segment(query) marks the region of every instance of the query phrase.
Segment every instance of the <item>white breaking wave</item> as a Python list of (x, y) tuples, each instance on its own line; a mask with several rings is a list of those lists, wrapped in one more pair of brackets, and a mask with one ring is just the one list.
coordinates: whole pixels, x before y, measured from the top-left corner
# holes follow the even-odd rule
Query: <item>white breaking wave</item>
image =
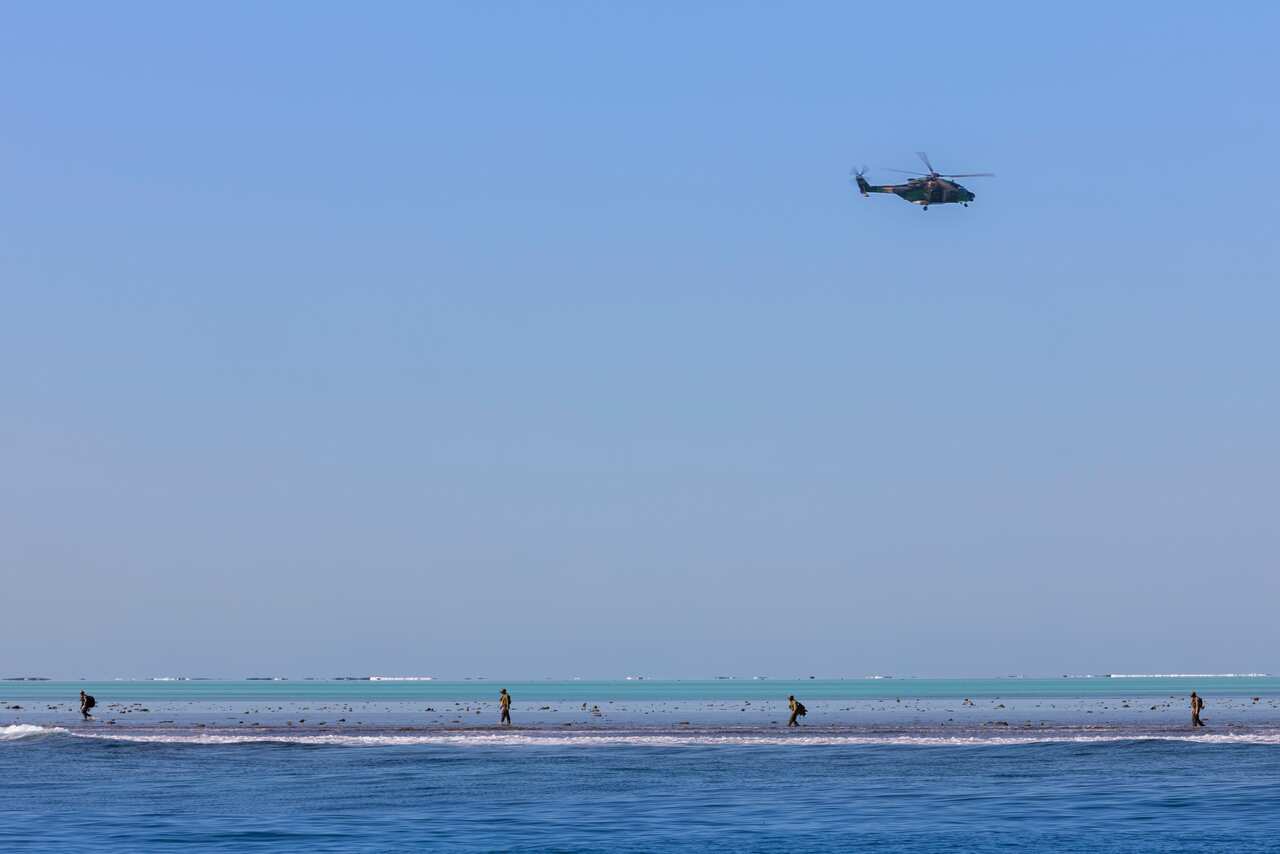
[(368, 677), (368, 681), (379, 682), (408, 682), (433, 681), (435, 677), (429, 676), (389, 676), (376, 675)]
[(963, 736), (915, 735), (879, 736), (826, 734), (822, 735), (713, 734), (623, 733), (612, 734), (550, 735), (516, 733), (438, 733), (414, 735), (346, 735), (266, 733), (247, 734), (198, 733), (76, 732), (60, 727), (17, 724), (0, 727), (0, 742), (47, 735), (64, 734), (79, 738), (139, 743), (206, 745), (232, 745), (268, 743), (348, 747), (445, 746), (474, 747), (530, 746), (567, 747), (636, 746), (665, 747), (698, 746), (933, 746), (978, 747), (1064, 743), (1069, 744), (1108, 743), (1138, 741), (1174, 741), (1205, 744), (1245, 745), (1280, 745), (1280, 732), (1189, 734), (1035, 734), (1000, 736)]
[(62, 727), (45, 727), (27, 724), (16, 724), (0, 727), (0, 741), (8, 741), (32, 736), (68, 732)]
[[(484, 734), (373, 735), (203, 734), (70, 733), (76, 737), (143, 743), (207, 745), (230, 745), (268, 743), (350, 747), (439, 746), (487, 747), (516, 746), (592, 747), (611, 746), (641, 746), (660, 747), (705, 746), (938, 746), (981, 747), (1063, 743), (1068, 744), (1106, 743), (1140, 741), (1176, 741), (1206, 744), (1249, 745), (1280, 745), (1280, 732), (1265, 733), (1170, 735), (1141, 734), (1008, 736), (1004, 737), (960, 736), (792, 736), (696, 734), (536, 735), (512, 733)], [(67, 732), (63, 730), (32, 727), (43, 732)]]

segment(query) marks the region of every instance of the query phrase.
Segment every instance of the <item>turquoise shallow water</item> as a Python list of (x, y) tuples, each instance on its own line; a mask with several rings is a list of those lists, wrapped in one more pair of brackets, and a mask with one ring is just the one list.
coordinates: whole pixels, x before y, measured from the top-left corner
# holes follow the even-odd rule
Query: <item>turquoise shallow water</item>
[(767, 700), (792, 694), (822, 700), (868, 700), (906, 697), (928, 699), (1006, 697), (1070, 698), (1143, 697), (1188, 694), (1192, 689), (1211, 697), (1280, 696), (1280, 677), (1033, 678), (965, 678), (800, 679), (626, 680), (605, 681), (575, 680), (500, 681), (492, 680), (389, 682), (318, 680), (254, 681), (242, 680), (25, 682), (0, 680), (0, 700), (53, 702), (84, 690), (97, 696), (131, 700), (217, 701), (426, 700), (487, 700), (502, 686), (530, 701), (612, 700), (653, 701), (696, 700)]

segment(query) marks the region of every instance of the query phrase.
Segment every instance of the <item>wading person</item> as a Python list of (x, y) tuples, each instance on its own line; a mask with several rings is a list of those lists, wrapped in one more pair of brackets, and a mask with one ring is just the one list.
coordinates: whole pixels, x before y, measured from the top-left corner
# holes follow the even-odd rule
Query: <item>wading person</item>
[(1203, 700), (1194, 690), (1190, 696), (1190, 702), (1193, 727), (1200, 726), (1205, 726), (1204, 722), (1201, 720), (1200, 715), (1205, 705)]
[(91, 718), (90, 711), (96, 704), (96, 699), (82, 690), (80, 692), (80, 710), (85, 720)]
[(501, 717), (500, 722), (505, 725), (511, 726), (510, 710), (511, 702), (511, 696), (504, 687), (500, 691), (500, 697), (499, 701), (500, 705)]
[(806, 715), (807, 711), (803, 704), (796, 700), (793, 694), (788, 697), (789, 702), (790, 716), (788, 723), (788, 727), (794, 727), (799, 725), (797, 719)]

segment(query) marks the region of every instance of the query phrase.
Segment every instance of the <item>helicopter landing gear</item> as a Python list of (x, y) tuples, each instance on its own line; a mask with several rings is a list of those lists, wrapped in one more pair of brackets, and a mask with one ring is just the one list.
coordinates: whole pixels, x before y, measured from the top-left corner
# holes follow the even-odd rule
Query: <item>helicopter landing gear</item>
[(968, 203), (963, 203), (963, 206), (967, 208), (969, 206)]
[(928, 205), (923, 205), (922, 208), (922, 210), (927, 211), (928, 209)]

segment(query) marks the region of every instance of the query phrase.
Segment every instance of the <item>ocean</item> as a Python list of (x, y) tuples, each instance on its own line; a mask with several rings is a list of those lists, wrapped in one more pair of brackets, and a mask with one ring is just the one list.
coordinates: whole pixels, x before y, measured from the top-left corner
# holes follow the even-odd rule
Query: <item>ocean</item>
[[(1257, 851), (1280, 850), (1280, 679), (1254, 676), (943, 680), (930, 679), (458, 682), (334, 680), (226, 681), (0, 682), (0, 849), (7, 851), (778, 851)], [(1190, 729), (1187, 696), (1193, 688), (1206, 697), (1206, 728)], [(512, 692), (514, 727), (497, 727), (497, 688)], [(786, 697), (794, 693), (810, 710), (800, 727), (786, 728)], [(75, 706), (81, 688), (99, 700), (92, 721), (82, 721)]]

